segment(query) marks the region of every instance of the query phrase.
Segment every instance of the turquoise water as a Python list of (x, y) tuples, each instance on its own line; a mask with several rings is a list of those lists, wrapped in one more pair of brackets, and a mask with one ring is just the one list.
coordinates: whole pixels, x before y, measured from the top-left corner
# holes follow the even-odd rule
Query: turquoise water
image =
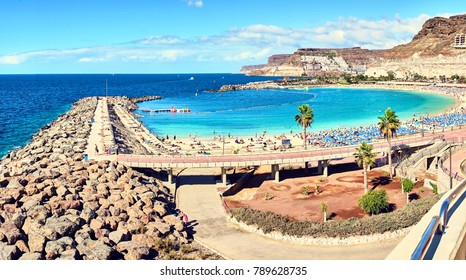
[[(216, 135), (229, 133), (235, 136), (250, 136), (262, 133), (264, 129), (269, 134), (276, 134), (302, 131), (295, 122), (293, 117), (298, 113), (297, 106), (303, 104), (308, 104), (313, 108), (315, 117), (311, 130), (316, 131), (341, 127), (352, 127), (377, 123), (377, 117), (382, 115), (385, 109), (389, 107), (396, 111), (400, 120), (413, 118), (413, 114), (434, 114), (454, 105), (455, 99), (439, 95), (393, 90), (364, 89), (314, 88), (306, 90), (281, 89), (267, 90), (248, 90), (217, 93), (195, 92), (181, 96), (167, 96), (165, 99), (141, 103), (137, 111), (145, 125), (154, 133), (163, 136), (167, 135), (172, 136), (184, 137), (188, 136), (211, 137), (215, 131)], [(189, 107), (192, 113), (145, 113), (141, 109), (165, 109), (173, 107), (178, 108)]]

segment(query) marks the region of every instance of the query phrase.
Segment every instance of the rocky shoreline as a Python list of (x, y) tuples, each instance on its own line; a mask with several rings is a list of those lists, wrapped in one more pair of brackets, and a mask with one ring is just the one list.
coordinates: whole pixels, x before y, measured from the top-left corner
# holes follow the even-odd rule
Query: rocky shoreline
[(131, 101), (135, 103), (146, 102), (144, 101), (160, 100), (164, 98), (161, 96), (143, 96), (141, 97), (136, 97), (130, 98)]
[(26, 146), (3, 157), (0, 163), (0, 260), (78, 259), (91, 260), (122, 259), (130, 260), (143, 259), (187, 259), (218, 258), (210, 254), (200, 254), (198, 250), (187, 244), (191, 241), (187, 226), (174, 216), (175, 206), (169, 190), (159, 180), (112, 161), (83, 161), (93, 115), (98, 102), (96, 97), (82, 99), (73, 104), (73, 108), (48, 125), (40, 129)]
[(212, 93), (219, 92), (235, 91), (242, 90), (253, 90), (266, 89), (270, 89), (283, 88), (283, 87), (280, 82), (274, 81), (263, 81), (259, 82), (252, 82), (244, 84), (226, 85), (221, 86), (219, 89), (206, 91), (209, 92), (214, 92)]

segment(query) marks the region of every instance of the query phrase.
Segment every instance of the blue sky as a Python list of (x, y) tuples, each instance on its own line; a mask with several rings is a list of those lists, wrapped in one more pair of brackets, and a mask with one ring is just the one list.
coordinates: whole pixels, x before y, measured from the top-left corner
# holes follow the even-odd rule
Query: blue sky
[(291, 53), (301, 47), (352, 47), (359, 46), (371, 49), (382, 49), (409, 42), (420, 29), (425, 20), (435, 16), (447, 16), (466, 13), (466, 2), (454, 0), (427, 0), (419, 1), (381, 0), (377, 1), (355, 0), (312, 1), (308, 0), (267, 1), (249, 0), (42, 0), (5, 0), (0, 2), (0, 74), (47, 73), (195, 73), (238, 72), (242, 65), (266, 63), (268, 56), (279, 53)]

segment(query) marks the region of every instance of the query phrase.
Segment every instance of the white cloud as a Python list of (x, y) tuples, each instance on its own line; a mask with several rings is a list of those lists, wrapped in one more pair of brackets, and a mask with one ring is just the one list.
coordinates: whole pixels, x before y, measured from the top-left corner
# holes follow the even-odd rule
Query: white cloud
[(224, 58), (225, 61), (239, 61), (252, 60), (263, 59), (272, 54), (270, 52), (271, 48), (267, 48), (265, 49), (258, 51), (260, 52), (246, 51), (242, 51), (226, 55)]
[(7, 56), (0, 57), (0, 64), (11, 64), (9, 65), (21, 64), (25, 59), (23, 56), (19, 55), (5, 55)]
[[(422, 25), (431, 16), (422, 14), (417, 17), (404, 19), (397, 15), (391, 18), (373, 19), (361, 19), (353, 17), (343, 18), (312, 28), (289, 28), (273, 25), (257, 24), (228, 30), (223, 33), (209, 36), (205, 35), (194, 38), (183, 38), (175, 35), (151, 36), (125, 43), (112, 45), (60, 50), (41, 50), (15, 54), (0, 55), (0, 64), (18, 64), (32, 62), (67, 61), (85, 63), (128, 62), (149, 62), (198, 61), (239, 62), (255, 64), (265, 62), (267, 56), (274, 54), (294, 52), (297, 48), (348, 47), (360, 46), (364, 48), (377, 49), (383, 49), (390, 48), (396, 45), (409, 42), (420, 29)], [(193, 5), (203, 5), (202, 1), (187, 1)]]
[(188, 6), (192, 6), (200, 8), (204, 6), (204, 4), (202, 0), (187, 0)]
[(134, 43), (137, 43), (145, 45), (172, 45), (181, 44), (185, 42), (186, 41), (176, 36), (150, 36), (152, 37), (145, 38), (141, 40), (134, 41)]

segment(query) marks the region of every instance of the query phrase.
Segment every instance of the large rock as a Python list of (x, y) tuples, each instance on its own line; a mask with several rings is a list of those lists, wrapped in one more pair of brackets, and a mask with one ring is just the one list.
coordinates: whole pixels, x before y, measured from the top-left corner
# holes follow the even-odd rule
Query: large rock
[(153, 236), (145, 234), (137, 234), (132, 236), (131, 241), (137, 242), (146, 246), (150, 248), (154, 247), (157, 239), (155, 236)]
[(17, 260), (21, 255), (21, 253), (19, 249), (14, 245), (7, 245), (1, 242), (0, 243), (0, 260)]
[(131, 239), (131, 234), (126, 230), (117, 230), (109, 233), (109, 240), (116, 244), (117, 244), (123, 241), (127, 241)]
[(26, 238), (25, 237), (21, 230), (16, 227), (16, 225), (11, 222), (6, 222), (1, 225), (0, 230), (3, 234), (4, 238), (6, 238), (7, 244), (10, 245), (14, 245), (18, 240), (22, 240)]
[(88, 239), (92, 239), (94, 233), (92, 229), (90, 229), (89, 225), (85, 224), (82, 228), (75, 233), (75, 241), (79, 244), (83, 242)]
[(47, 220), (45, 226), (47, 228), (51, 230), (53, 235), (53, 232), (56, 232), (58, 235), (58, 237), (69, 236), (73, 236), (75, 232), (79, 229), (77, 224), (72, 222), (65, 217), (52, 217), (48, 219)]
[(31, 253), (25, 253), (18, 259), (21, 260), (41, 260), (42, 258), (42, 254), (40, 253), (35, 252)]
[(21, 212), (15, 212), (11, 218), (10, 222), (11, 221), (17, 228), (22, 228), (23, 225), (26, 218), (26, 215)]
[(115, 254), (114, 250), (103, 242), (99, 240), (84, 239), (80, 244), (78, 244), (77, 248), (79, 252), (83, 257), (84, 259), (93, 260), (106, 260), (114, 258), (114, 254)]
[(81, 213), (80, 218), (82, 218), (83, 219), (85, 223), (89, 224), (91, 220), (97, 217), (97, 216), (94, 210), (88, 207), (86, 207), (87, 205), (85, 204)]
[(177, 216), (171, 215), (166, 215), (168, 216), (164, 216), (163, 219), (165, 222), (172, 226), (178, 231), (183, 231), (184, 227), (183, 222), (176, 217)]
[(46, 254), (49, 254), (53, 252), (55, 254), (59, 255), (63, 252), (67, 250), (74, 249), (76, 244), (74, 240), (70, 237), (69, 236), (65, 236), (55, 241), (49, 241), (46, 243), (45, 250)]
[(156, 220), (156, 221), (148, 223), (147, 227), (149, 228), (152, 227), (154, 228), (162, 234), (163, 236), (170, 232), (170, 225), (166, 223), (162, 220)]
[(18, 240), (15, 244), (15, 245), (22, 253), (26, 253), (30, 252), (30, 251), (25, 241), (23, 240)]
[[(32, 206), (28, 211), (27, 209), (27, 217), (28, 217), (39, 223), (43, 224), (50, 215), (50, 212), (45, 206), (41, 205), (34, 205), (36, 206)], [(36, 203), (36, 201), (32, 201), (35, 203)]]
[(46, 240), (45, 236), (40, 233), (35, 231), (31, 231), (28, 235), (28, 245), (30, 252), (35, 252), (42, 253), (42, 250), (43, 252), (47, 240)]
[(75, 249), (68, 249), (70, 250), (63, 251), (58, 258), (55, 259), (57, 260), (74, 260), (79, 259), (79, 255), (77, 250)]
[(116, 250), (124, 254), (125, 261), (126, 260), (138, 260), (146, 258), (150, 253), (150, 248), (147, 246), (138, 242), (132, 241), (125, 241), (127, 242), (123, 242), (119, 243), (116, 247)]
[(91, 220), (90, 225), (91, 229), (95, 231), (97, 231), (102, 228), (104, 228), (105, 224), (104, 220), (100, 217), (98, 217), (96, 218)]

